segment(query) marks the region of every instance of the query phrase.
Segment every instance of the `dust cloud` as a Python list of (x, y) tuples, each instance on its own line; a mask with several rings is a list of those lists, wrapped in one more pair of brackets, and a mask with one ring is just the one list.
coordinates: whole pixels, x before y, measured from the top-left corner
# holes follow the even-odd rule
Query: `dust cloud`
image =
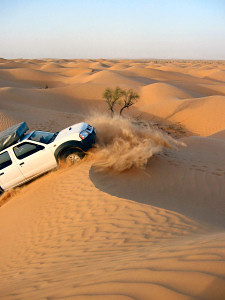
[(95, 162), (94, 164), (97, 169), (101, 171), (106, 169), (110, 169), (119, 172), (124, 171), (133, 167), (140, 168), (144, 168), (151, 157), (166, 148), (178, 149), (179, 146), (185, 146), (185, 144), (174, 139), (158, 129), (152, 127), (147, 123), (139, 122), (135, 122), (118, 116), (111, 118), (106, 115), (95, 114), (88, 119), (87, 122), (94, 126), (97, 130), (95, 150), (91, 153), (94, 155)]

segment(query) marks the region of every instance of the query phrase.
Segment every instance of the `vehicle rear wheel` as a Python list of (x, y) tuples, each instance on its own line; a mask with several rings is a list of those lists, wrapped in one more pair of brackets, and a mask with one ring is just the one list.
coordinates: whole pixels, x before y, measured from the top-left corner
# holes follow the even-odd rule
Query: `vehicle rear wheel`
[(62, 156), (62, 160), (65, 164), (71, 166), (69, 165), (73, 165), (79, 162), (84, 158), (85, 154), (80, 150), (75, 148), (73, 149), (69, 149), (64, 152)]

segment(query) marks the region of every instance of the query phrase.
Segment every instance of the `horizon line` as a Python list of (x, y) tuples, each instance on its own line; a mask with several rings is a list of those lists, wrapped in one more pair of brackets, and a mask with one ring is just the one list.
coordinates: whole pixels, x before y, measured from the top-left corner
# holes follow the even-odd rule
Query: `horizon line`
[(16, 60), (20, 59), (25, 60), (41, 60), (39, 59), (46, 60), (62, 60), (60, 59), (67, 60), (135, 60), (144, 61), (149, 60), (147, 61), (158, 60), (163, 60), (163, 61), (167, 60), (172, 61), (170, 60), (174, 60), (183, 61), (181, 60), (190, 61), (225, 61), (225, 59), (219, 59), (211, 58), (213, 59), (195, 58), (124, 58), (120, 57), (116, 58), (106, 58), (102, 57), (90, 58), (69, 58), (59, 57), (55, 58), (51, 57), (45, 57), (27, 58), (22, 57), (12, 58), (8, 58), (0, 57), (0, 59), (7, 60)]

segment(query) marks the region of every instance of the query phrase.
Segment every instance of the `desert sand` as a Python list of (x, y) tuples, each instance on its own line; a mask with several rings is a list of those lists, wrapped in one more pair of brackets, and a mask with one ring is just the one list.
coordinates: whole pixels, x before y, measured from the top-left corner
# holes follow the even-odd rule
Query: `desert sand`
[[(71, 167), (64, 167), (49, 173), (27, 184), (4, 193), (0, 198), (0, 299), (117, 299), (126, 300), (131, 299), (156, 300), (160, 299), (183, 300), (197, 299), (214, 300), (225, 300), (225, 63), (220, 61), (114, 60), (69, 60), (65, 59), (13, 60), (0, 59), (0, 131), (22, 121), (26, 121), (31, 130), (57, 131), (80, 121), (87, 121), (96, 127), (98, 139), (96, 146), (81, 163)], [(117, 86), (126, 89), (133, 89), (141, 95), (139, 101), (123, 114), (125, 119), (110, 119), (102, 95), (105, 88)], [(142, 123), (150, 126), (142, 128)]]

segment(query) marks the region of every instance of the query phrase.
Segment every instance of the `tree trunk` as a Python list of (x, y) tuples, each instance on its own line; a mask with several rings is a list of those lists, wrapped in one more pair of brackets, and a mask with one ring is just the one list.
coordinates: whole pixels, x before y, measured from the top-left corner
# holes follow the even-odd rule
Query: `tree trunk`
[(109, 109), (111, 110), (111, 116), (113, 119), (114, 113), (113, 108)]
[(124, 110), (125, 106), (121, 108), (120, 111), (120, 117), (122, 114), (123, 109)]

